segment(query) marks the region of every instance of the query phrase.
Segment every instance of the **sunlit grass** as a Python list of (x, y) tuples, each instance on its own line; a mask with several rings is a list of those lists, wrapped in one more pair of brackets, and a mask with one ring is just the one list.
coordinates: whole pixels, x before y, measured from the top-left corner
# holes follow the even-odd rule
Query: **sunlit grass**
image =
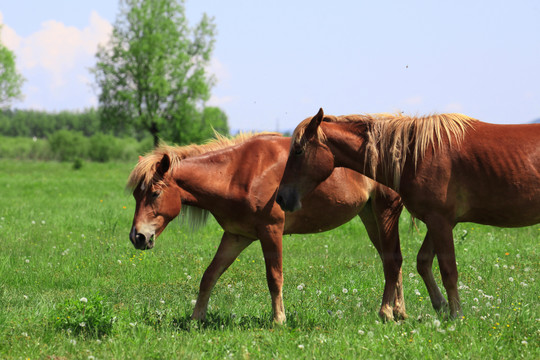
[[(271, 323), (270, 295), (267, 290), (262, 252), (259, 243), (253, 243), (221, 278), (212, 294), (207, 323), (199, 324), (189, 320), (202, 275), (217, 249), (222, 231), (213, 220), (195, 235), (173, 223), (158, 240), (153, 250), (144, 252), (134, 249), (128, 239), (135, 203), (123, 189), (132, 164), (86, 164), (76, 172), (70, 164), (2, 161), (0, 167), (0, 358), (91, 358), (100, 359), (117, 358), (387, 358), (391, 359), (444, 358), (520, 358), (539, 359), (540, 318), (538, 286), (540, 225), (519, 229), (504, 229), (461, 223), (454, 232), (464, 319), (450, 321), (439, 318), (432, 308), (425, 288), (415, 269), (415, 257), (425, 233), (425, 226), (412, 227), (407, 213), (402, 216), (400, 230), (404, 261), (403, 270), (406, 306), (410, 319), (397, 323), (382, 323), (377, 316), (383, 287), (382, 265), (359, 220), (324, 234), (285, 236), (284, 241), (284, 297), (288, 323), (278, 328)], [(62, 316), (86, 318), (81, 305), (66, 309), (65, 303), (78, 304), (81, 298), (102, 300), (114, 323), (99, 335), (83, 331), (78, 335), (54, 323)]]

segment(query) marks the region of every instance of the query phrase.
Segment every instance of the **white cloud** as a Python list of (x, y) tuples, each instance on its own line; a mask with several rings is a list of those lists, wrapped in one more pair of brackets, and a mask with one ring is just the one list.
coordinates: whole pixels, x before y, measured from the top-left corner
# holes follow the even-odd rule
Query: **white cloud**
[(216, 58), (212, 58), (209, 65), (207, 66), (206, 70), (211, 74), (215, 76), (219, 84), (220, 83), (226, 83), (231, 77), (231, 76), (228, 70), (223, 63), (222, 63)]
[(230, 96), (226, 96), (220, 97), (215, 95), (211, 95), (210, 99), (208, 100), (207, 105), (211, 106), (215, 106), (218, 107), (231, 102), (234, 100), (234, 97)]
[(460, 103), (454, 102), (456, 103), (450, 103), (444, 106), (443, 111), (446, 112), (452, 112), (456, 113), (463, 112), (463, 105)]
[[(89, 25), (81, 29), (71, 26), (67, 26), (61, 22), (53, 20), (43, 22), (40, 29), (26, 37), (21, 37), (11, 28), (3, 23), (2, 34), (2, 42), (16, 54), (18, 70), (27, 78), (27, 86), (37, 87), (40, 91), (33, 91), (34, 95), (38, 94), (42, 99), (38, 101), (34, 98), (27, 105), (36, 107), (35, 101), (42, 102), (38, 107), (43, 107), (48, 103), (44, 96), (50, 92), (54, 92), (57, 98), (63, 92), (70, 94), (81, 91), (80, 87), (85, 87), (85, 91), (90, 91), (88, 84), (88, 68), (95, 64), (95, 54), (99, 45), (107, 42), (112, 32), (112, 25), (93, 10), (89, 17)], [(69, 108), (71, 104), (64, 104), (63, 108)], [(0, 13), (0, 23), (3, 17)]]

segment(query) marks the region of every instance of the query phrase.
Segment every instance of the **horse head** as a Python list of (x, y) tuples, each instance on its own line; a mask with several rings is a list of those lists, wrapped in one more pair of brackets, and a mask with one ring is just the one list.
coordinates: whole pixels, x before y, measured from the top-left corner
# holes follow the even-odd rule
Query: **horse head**
[[(168, 155), (164, 154), (162, 158), (151, 167), (151, 173), (146, 176), (139, 176), (138, 185), (133, 188), (133, 193), (136, 203), (136, 207), (132, 227), (130, 233), (130, 239), (135, 248), (143, 250), (150, 249), (154, 246), (154, 242), (171, 220), (175, 218), (180, 212), (181, 208), (181, 200), (180, 189), (177, 185), (172, 177), (170, 169), (171, 162)], [(139, 166), (144, 159), (145, 158), (139, 158)]]
[(295, 211), (301, 208), (301, 200), (304, 195), (312, 191), (322, 182), (331, 175), (334, 168), (334, 157), (330, 149), (325, 143), (325, 136), (320, 126), (324, 118), (324, 113), (322, 107), (317, 114), (311, 118), (306, 119), (298, 125), (294, 132), (292, 137), (289, 155), (276, 199), (277, 202), (284, 211)]

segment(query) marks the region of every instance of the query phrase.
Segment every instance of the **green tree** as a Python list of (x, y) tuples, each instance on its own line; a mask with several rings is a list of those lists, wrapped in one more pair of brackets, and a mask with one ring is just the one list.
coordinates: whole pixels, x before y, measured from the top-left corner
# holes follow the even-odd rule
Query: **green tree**
[(132, 128), (136, 131), (146, 130), (152, 134), (156, 146), (160, 137), (180, 143), (191, 142), (187, 136), (201, 119), (201, 112), (210, 95), (210, 90), (214, 83), (214, 79), (208, 75), (205, 68), (210, 59), (214, 44), (215, 26), (210, 18), (204, 15), (198, 25), (193, 28), (188, 27), (183, 1), (171, 0), (120, 0), (120, 13), (115, 23), (112, 36), (107, 46), (99, 48), (96, 56), (98, 61), (93, 71), (100, 91), (99, 96), (102, 120), (108, 130), (112, 130), (116, 133)]
[[(12, 100), (22, 97), (21, 89), (24, 79), (16, 70), (15, 56), (12, 51), (11, 51), (0, 42), (0, 106), (8, 106)], [(1, 25), (0, 27), (0, 33), (1, 31)]]

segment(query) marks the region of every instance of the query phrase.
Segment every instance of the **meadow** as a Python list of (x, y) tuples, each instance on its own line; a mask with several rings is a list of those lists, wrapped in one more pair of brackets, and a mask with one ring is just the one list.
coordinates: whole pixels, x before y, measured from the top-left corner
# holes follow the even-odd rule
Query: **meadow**
[(284, 237), (284, 299), (288, 320), (285, 326), (272, 325), (270, 296), (267, 290), (262, 252), (259, 244), (254, 242), (220, 279), (211, 297), (207, 323), (189, 321), (203, 272), (215, 253), (222, 231), (213, 219), (195, 234), (173, 222), (157, 240), (154, 249), (145, 252), (134, 249), (128, 238), (135, 205), (132, 196), (123, 189), (134, 163), (86, 163), (76, 171), (70, 163), (0, 160), (0, 358), (5, 359), (311, 359), (419, 359), (540, 359), (540, 294), (537, 282), (540, 277), (540, 225), (516, 229), (504, 229), (467, 223), (458, 225), (454, 232), (464, 318), (450, 321), (438, 316), (432, 308), (424, 285), (416, 271), (416, 255), (425, 234), (423, 223), (413, 228), (409, 215), (404, 211), (400, 222), (405, 298), (409, 319), (394, 323), (382, 323), (377, 315), (383, 288), (382, 265), (358, 218), (333, 231), (315, 235), (294, 235)]

